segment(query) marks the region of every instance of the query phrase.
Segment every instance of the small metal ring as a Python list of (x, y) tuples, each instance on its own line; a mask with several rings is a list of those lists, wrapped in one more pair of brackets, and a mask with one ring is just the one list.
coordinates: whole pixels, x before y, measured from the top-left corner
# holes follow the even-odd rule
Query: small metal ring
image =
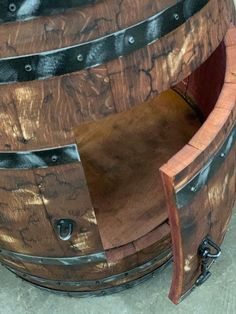
[(30, 64), (26, 64), (25, 67), (25, 71), (27, 72), (31, 72), (32, 70), (32, 66)]
[(132, 45), (133, 44), (135, 43), (135, 40), (133, 36), (129, 36), (128, 41), (128, 43)]
[(8, 7), (9, 11), (13, 13), (14, 12), (15, 12), (17, 8), (15, 3), (10, 3)]
[(84, 59), (84, 58), (82, 54), (78, 54), (77, 56), (77, 60), (78, 62), (82, 62)]
[(179, 14), (175, 13), (174, 16), (175, 20), (177, 20), (177, 22), (180, 18)]
[(59, 158), (55, 155), (54, 154), (51, 158), (52, 162), (56, 162), (58, 159)]

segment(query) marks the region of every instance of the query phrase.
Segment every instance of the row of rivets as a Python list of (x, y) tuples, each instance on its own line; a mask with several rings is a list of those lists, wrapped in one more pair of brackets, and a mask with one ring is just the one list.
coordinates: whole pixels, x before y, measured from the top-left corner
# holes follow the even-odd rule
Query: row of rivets
[[(133, 44), (135, 43), (135, 40), (133, 36), (129, 36), (128, 39), (128, 43), (132, 45)], [(82, 54), (78, 54), (77, 57), (77, 61), (79, 62), (83, 62), (84, 60), (84, 58)]]
[[(135, 42), (135, 38), (132, 36), (128, 36), (127, 41), (130, 45), (133, 45)], [(84, 56), (82, 54), (78, 54), (77, 57), (77, 61), (79, 62), (83, 62), (84, 60)], [(16, 9), (16, 7), (14, 3), (11, 3), (9, 6), (9, 10), (12, 12), (14, 12)], [(32, 71), (32, 66), (30, 64), (26, 64), (28, 65), (25, 65), (25, 71), (30, 72)], [(179, 18), (180, 18), (178, 14), (174, 14), (174, 18), (177, 20), (179, 20)]]
[[(195, 186), (191, 187), (190, 191), (191, 189), (191, 193), (192, 191), (193, 193), (197, 192), (197, 188), (198, 187)], [(225, 158), (226, 156), (226, 154), (225, 153), (221, 153), (220, 156), (220, 158)]]

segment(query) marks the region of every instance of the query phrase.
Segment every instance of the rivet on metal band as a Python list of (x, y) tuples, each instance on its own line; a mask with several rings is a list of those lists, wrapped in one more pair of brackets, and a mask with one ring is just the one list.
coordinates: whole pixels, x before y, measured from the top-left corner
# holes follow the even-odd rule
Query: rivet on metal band
[(179, 209), (185, 206), (191, 202), (197, 192), (201, 190), (214, 175), (217, 175), (217, 171), (221, 166), (224, 163), (225, 159), (231, 151), (234, 146), (236, 142), (236, 123), (228, 136), (226, 140), (220, 149), (200, 171), (184, 186), (178, 190), (177, 189), (176, 195), (176, 199), (177, 205)]
[(0, 169), (27, 169), (42, 168), (46, 168), (52, 166), (61, 165), (76, 162), (80, 162), (80, 158), (76, 143), (60, 147), (46, 149), (31, 151), (26, 151), (10, 152), (8, 151), (0, 152)]
[(124, 279), (130, 276), (137, 274), (141, 274), (148, 271), (151, 271), (154, 266), (162, 261), (171, 259), (172, 255), (172, 251), (173, 250), (169, 249), (146, 263), (136, 267), (128, 271), (117, 274), (107, 277), (100, 279), (91, 280), (71, 281), (52, 280), (45, 278), (43, 278), (25, 273), (21, 271), (12, 269), (11, 267), (7, 266), (13, 272), (29, 280), (33, 280), (39, 284), (45, 284), (58, 286), (73, 287), (81, 288), (82, 287), (96, 287), (100, 285), (112, 284), (116, 282)]
[(130, 27), (94, 40), (73, 46), (63, 48), (56, 50), (17, 57), (3, 58), (0, 61), (0, 84), (49, 78), (49, 77), (62, 75), (101, 65), (117, 58), (125, 56), (139, 49), (151, 44), (167, 34), (173, 31), (204, 7), (210, 0), (182, 0), (172, 6), (141, 22)]
[(171, 260), (169, 260), (166, 262), (161, 266), (147, 274), (138, 279), (136, 279), (132, 281), (127, 284), (127, 283), (112, 287), (113, 288), (107, 288), (89, 291), (65, 292), (67, 291), (51, 289), (43, 287), (42, 284), (38, 283), (32, 283), (29, 279), (29, 278), (23, 276), (18, 272), (14, 271), (13, 269), (8, 267), (9, 270), (12, 271), (26, 281), (41, 289), (49, 292), (63, 295), (73, 297), (77, 297), (82, 298), (94, 296), (103, 296), (123, 291), (124, 290), (134, 287), (152, 278), (156, 275), (160, 273), (162, 271), (170, 264)]

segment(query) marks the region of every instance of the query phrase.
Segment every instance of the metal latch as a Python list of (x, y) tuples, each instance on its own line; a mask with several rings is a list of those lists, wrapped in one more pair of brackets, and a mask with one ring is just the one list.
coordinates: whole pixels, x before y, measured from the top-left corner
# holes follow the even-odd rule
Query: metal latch
[(201, 269), (201, 274), (197, 280), (196, 283), (197, 287), (198, 286), (202, 284), (211, 276), (211, 271), (210, 273), (209, 269), (213, 261), (217, 259), (221, 254), (221, 250), (219, 246), (208, 237), (206, 237), (202, 242), (198, 250), (198, 253), (202, 260)]
[(61, 219), (57, 221), (56, 222), (56, 230), (58, 235), (61, 240), (66, 241), (70, 239), (73, 232), (74, 222), (73, 220), (69, 219)]

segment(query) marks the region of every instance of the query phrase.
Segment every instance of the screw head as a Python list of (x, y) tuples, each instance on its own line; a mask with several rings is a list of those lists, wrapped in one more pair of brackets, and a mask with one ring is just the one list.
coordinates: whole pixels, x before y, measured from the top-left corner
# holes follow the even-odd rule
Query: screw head
[(54, 154), (51, 158), (52, 162), (56, 162), (58, 159), (59, 158), (55, 155)]
[(225, 153), (221, 153), (220, 156), (222, 158), (226, 157), (225, 156)]
[(180, 16), (179, 18), (179, 14), (175, 13), (174, 16), (175, 20), (179, 20)]
[(193, 186), (192, 188), (191, 186), (191, 192), (196, 192), (197, 190), (197, 188)]
[(78, 62), (82, 62), (84, 59), (84, 58), (82, 54), (78, 54), (77, 56), (77, 60)]
[(8, 7), (9, 11), (11, 12), (15, 12), (17, 8), (15, 3), (10, 3)]
[(26, 64), (25, 67), (25, 71), (30, 72), (32, 71), (32, 66), (30, 64)]
[(129, 44), (134, 44), (135, 42), (135, 40), (133, 36), (129, 36), (128, 40)]

